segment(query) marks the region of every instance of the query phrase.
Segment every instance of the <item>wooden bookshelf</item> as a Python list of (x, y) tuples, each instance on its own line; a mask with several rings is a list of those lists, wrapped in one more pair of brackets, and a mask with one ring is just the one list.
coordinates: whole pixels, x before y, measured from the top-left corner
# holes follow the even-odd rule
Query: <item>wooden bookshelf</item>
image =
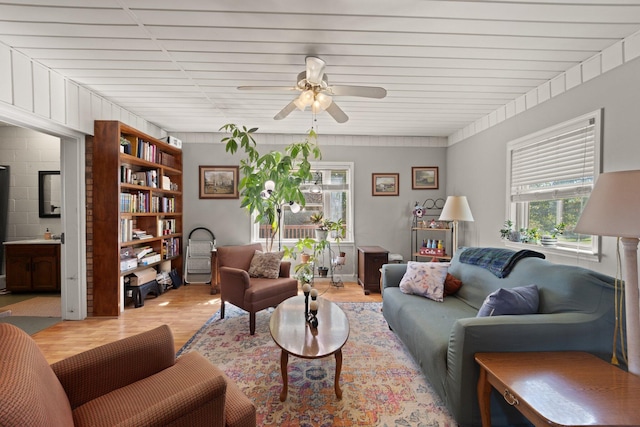
[[(171, 262), (171, 268), (182, 273), (183, 263), (182, 214), (183, 210), (182, 197), (182, 150), (117, 121), (95, 121), (93, 153), (93, 316), (118, 316), (120, 312), (124, 277), (144, 268), (158, 268), (166, 261)], [(148, 246), (153, 252), (160, 255), (160, 261), (121, 270), (121, 250), (128, 248), (136, 249)], [(133, 230), (144, 232), (148, 237), (141, 240), (133, 239)], [(170, 188), (163, 188), (163, 177), (171, 182)], [(125, 154), (120, 151), (123, 139), (127, 141)]]

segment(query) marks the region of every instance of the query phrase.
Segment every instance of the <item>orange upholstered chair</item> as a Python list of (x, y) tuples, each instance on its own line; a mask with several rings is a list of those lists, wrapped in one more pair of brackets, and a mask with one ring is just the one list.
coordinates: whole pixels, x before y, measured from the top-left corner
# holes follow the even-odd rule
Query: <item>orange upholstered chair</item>
[(217, 252), (220, 278), (221, 304), (221, 317), (224, 318), (225, 312), (225, 301), (249, 312), (250, 320), (250, 335), (255, 334), (255, 313), (269, 307), (273, 307), (290, 297), (297, 295), (298, 291), (297, 280), (290, 277), (291, 262), (283, 261), (279, 263), (279, 273), (277, 278), (251, 277), (249, 272), (255, 252), (263, 250), (260, 243), (247, 245), (218, 247)]
[(190, 352), (176, 359), (172, 334), (168, 326), (164, 325), (143, 333), (92, 349), (50, 365), (33, 339), (22, 330), (8, 323), (0, 323), (0, 426), (150, 426), (231, 426), (254, 427), (256, 423), (256, 409), (252, 402), (216, 367), (198, 353)]

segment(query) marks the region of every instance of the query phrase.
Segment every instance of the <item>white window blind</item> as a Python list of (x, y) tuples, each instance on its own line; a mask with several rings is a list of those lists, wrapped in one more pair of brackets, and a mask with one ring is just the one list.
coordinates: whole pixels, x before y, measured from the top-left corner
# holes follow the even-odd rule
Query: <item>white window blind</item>
[(578, 119), (572, 122), (566, 123), (557, 128), (513, 144), (510, 151), (510, 194), (511, 202), (558, 199), (590, 194), (596, 173), (596, 145), (598, 128), (595, 117), (591, 116)]

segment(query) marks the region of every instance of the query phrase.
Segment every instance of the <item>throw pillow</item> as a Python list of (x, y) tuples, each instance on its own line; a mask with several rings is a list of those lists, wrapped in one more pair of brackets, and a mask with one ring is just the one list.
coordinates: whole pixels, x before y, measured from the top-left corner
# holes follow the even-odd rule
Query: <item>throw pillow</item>
[(453, 295), (461, 288), (463, 284), (462, 281), (457, 278), (448, 272), (444, 284), (444, 296), (448, 296)]
[(484, 317), (504, 315), (534, 314), (538, 312), (539, 300), (539, 295), (537, 286), (533, 284), (527, 286), (508, 289), (501, 288), (488, 295), (478, 313), (476, 317)]
[(409, 261), (404, 275), (399, 286), (403, 293), (423, 296), (442, 303), (444, 295), (444, 284), (448, 269), (450, 263), (428, 262), (419, 262)]
[(279, 277), (281, 258), (282, 260), (284, 252), (270, 252), (264, 253), (258, 250), (256, 250), (252, 259), (248, 273), (249, 273), (250, 277), (275, 279)]

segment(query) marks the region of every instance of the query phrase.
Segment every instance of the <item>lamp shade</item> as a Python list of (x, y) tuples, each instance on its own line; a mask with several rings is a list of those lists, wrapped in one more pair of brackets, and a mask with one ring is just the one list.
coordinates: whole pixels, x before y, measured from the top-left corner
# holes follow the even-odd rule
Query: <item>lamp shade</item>
[(621, 237), (640, 237), (640, 170), (613, 172), (600, 174), (575, 228), (575, 232), (582, 234)]
[(445, 221), (474, 221), (466, 196), (448, 196), (440, 216), (438, 220)]

